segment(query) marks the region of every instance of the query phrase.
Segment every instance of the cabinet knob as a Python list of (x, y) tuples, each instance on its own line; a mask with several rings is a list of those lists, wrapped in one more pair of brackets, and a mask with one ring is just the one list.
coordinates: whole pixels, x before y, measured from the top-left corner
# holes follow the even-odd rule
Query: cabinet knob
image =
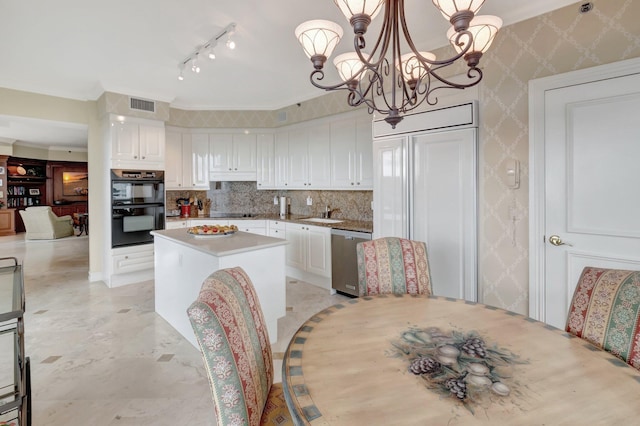
[(230, 171), (232, 171), (232, 168), (227, 169)]
[(146, 157), (144, 156), (142, 156), (142, 159), (146, 159)]
[(354, 184), (352, 181), (351, 183), (352, 187)]
[(360, 182), (357, 182), (357, 185), (360, 185)]
[(137, 159), (138, 157), (139, 156), (135, 156), (134, 154), (134, 159)]
[(234, 168), (235, 171), (237, 171), (237, 168)]

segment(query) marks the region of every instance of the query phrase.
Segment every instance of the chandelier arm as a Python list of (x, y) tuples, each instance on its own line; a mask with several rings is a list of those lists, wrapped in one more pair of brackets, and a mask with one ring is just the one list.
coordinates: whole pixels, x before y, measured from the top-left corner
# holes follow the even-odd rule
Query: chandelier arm
[(338, 90), (350, 90), (348, 86), (348, 82), (342, 82), (338, 84), (332, 85), (323, 85), (315, 81), (320, 81), (324, 79), (324, 70), (313, 70), (310, 75), (310, 81), (312, 85), (316, 87), (327, 91)]
[[(415, 45), (410, 35), (404, 12), (404, 8), (401, 9), (400, 19), (403, 33), (407, 43), (413, 54), (415, 54), (417, 59), (428, 69), (427, 65), (435, 66), (442, 65), (450, 65), (466, 55), (473, 44), (473, 34), (468, 30), (458, 32), (456, 38), (455, 43), (460, 45), (460, 40), (463, 35), (468, 36), (469, 41), (462, 51), (450, 58), (442, 60), (429, 60), (421, 55)], [(400, 1), (404, 4), (403, 0)]]
[(472, 87), (478, 84), (483, 78), (483, 74), (480, 68), (474, 67), (469, 68), (466, 73), (468, 78), (472, 80), (470, 83), (456, 83), (452, 81), (440, 76), (437, 72), (440, 68), (444, 68), (441, 66), (431, 70), (429, 74), (447, 86), (438, 86), (429, 91), (430, 94), (434, 89), (450, 87), (448, 88), (464, 89)]

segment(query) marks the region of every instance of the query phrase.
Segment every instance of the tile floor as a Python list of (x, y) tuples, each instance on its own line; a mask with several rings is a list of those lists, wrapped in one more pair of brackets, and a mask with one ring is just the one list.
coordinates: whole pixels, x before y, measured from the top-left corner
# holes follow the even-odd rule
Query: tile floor
[[(26, 332), (26, 354), (31, 357), (33, 412), (34, 426), (79, 425), (154, 425), (213, 425), (210, 392), (200, 353), (154, 312), (152, 281), (110, 289), (100, 282), (88, 282), (88, 237), (70, 237), (55, 241), (24, 241), (23, 235), (0, 237), (0, 257), (15, 256), (23, 263), (26, 298), (25, 328)], [(279, 340), (272, 346), (275, 358), (280, 358), (294, 332), (312, 314), (345, 298), (340, 295), (331, 296), (324, 290), (309, 284), (290, 280), (287, 284), (287, 315), (279, 321)], [(275, 359), (274, 366), (277, 381), (281, 380), (281, 360)]]

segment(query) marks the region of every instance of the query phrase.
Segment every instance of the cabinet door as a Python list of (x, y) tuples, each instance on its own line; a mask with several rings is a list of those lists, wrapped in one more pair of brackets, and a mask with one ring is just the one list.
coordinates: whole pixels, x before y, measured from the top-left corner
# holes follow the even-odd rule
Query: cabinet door
[(126, 121), (122, 122), (116, 121), (111, 121), (112, 131), (112, 160), (139, 160), (139, 141), (138, 124)]
[(257, 189), (271, 189), (275, 188), (275, 147), (274, 136), (271, 134), (259, 134), (257, 137)]
[(167, 160), (165, 163), (165, 185), (166, 189), (181, 189), (183, 184), (182, 146), (182, 137), (181, 133), (172, 131), (167, 131), (166, 136), (166, 152)]
[(289, 157), (289, 189), (307, 189), (308, 185), (308, 133), (306, 129), (297, 129), (289, 132), (289, 149), (288, 153)]
[(233, 167), (233, 172), (250, 172), (255, 173), (257, 168), (256, 153), (256, 134), (238, 134), (233, 136), (233, 159), (232, 163)]
[(330, 229), (328, 228), (313, 226), (306, 226), (307, 230), (307, 237), (306, 241), (307, 245), (307, 253), (306, 260), (307, 266), (306, 270), (311, 273), (326, 277), (331, 277)]
[(351, 189), (355, 188), (356, 174), (355, 168), (356, 164), (356, 125), (354, 120), (342, 120), (331, 124), (331, 187), (335, 189)]
[(404, 238), (408, 238), (408, 206), (407, 163), (406, 137), (397, 137), (388, 139), (376, 140), (373, 144), (374, 172), (374, 195), (373, 199), (374, 207), (373, 227), (374, 233), (373, 238), (378, 238), (390, 236)]
[(140, 159), (144, 161), (164, 163), (165, 159), (165, 131), (164, 127), (152, 126), (141, 124), (139, 126), (139, 153)]
[(307, 188), (318, 189), (327, 189), (331, 187), (331, 165), (330, 142), (331, 136), (329, 123), (313, 127), (308, 130), (307, 174)]
[(356, 136), (355, 165), (356, 174), (355, 179), (356, 185), (356, 189), (367, 190), (373, 189), (373, 149), (372, 126), (371, 116), (359, 117), (356, 121)]
[(307, 232), (304, 225), (291, 223), (287, 223), (285, 228), (286, 236), (288, 243), (286, 247), (286, 265), (305, 271), (306, 267), (306, 248)]
[(191, 148), (189, 154), (189, 167), (191, 184), (193, 189), (209, 189), (209, 134), (193, 134), (191, 137)]
[(212, 173), (231, 172), (233, 168), (232, 157), (233, 159), (233, 135), (229, 134), (212, 134), (210, 137), (209, 171)]
[(278, 189), (288, 189), (289, 185), (289, 137), (288, 132), (283, 132), (275, 134), (275, 187)]

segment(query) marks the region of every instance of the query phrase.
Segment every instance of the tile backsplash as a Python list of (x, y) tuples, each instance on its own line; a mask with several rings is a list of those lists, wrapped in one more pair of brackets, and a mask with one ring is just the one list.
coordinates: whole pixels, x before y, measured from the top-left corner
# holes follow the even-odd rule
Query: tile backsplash
[[(290, 213), (300, 215), (319, 216), (328, 205), (332, 211), (332, 217), (346, 219), (368, 221), (373, 220), (373, 212), (371, 206), (374, 191), (333, 191), (327, 190), (321, 191), (299, 190), (258, 190), (256, 182), (211, 182), (211, 189), (207, 191), (167, 191), (166, 208), (167, 212), (177, 208), (176, 203), (177, 198), (211, 199), (211, 212), (266, 214), (279, 214), (279, 206), (274, 204), (274, 198), (283, 196), (290, 197)], [(312, 206), (307, 205), (308, 196), (312, 201)]]

